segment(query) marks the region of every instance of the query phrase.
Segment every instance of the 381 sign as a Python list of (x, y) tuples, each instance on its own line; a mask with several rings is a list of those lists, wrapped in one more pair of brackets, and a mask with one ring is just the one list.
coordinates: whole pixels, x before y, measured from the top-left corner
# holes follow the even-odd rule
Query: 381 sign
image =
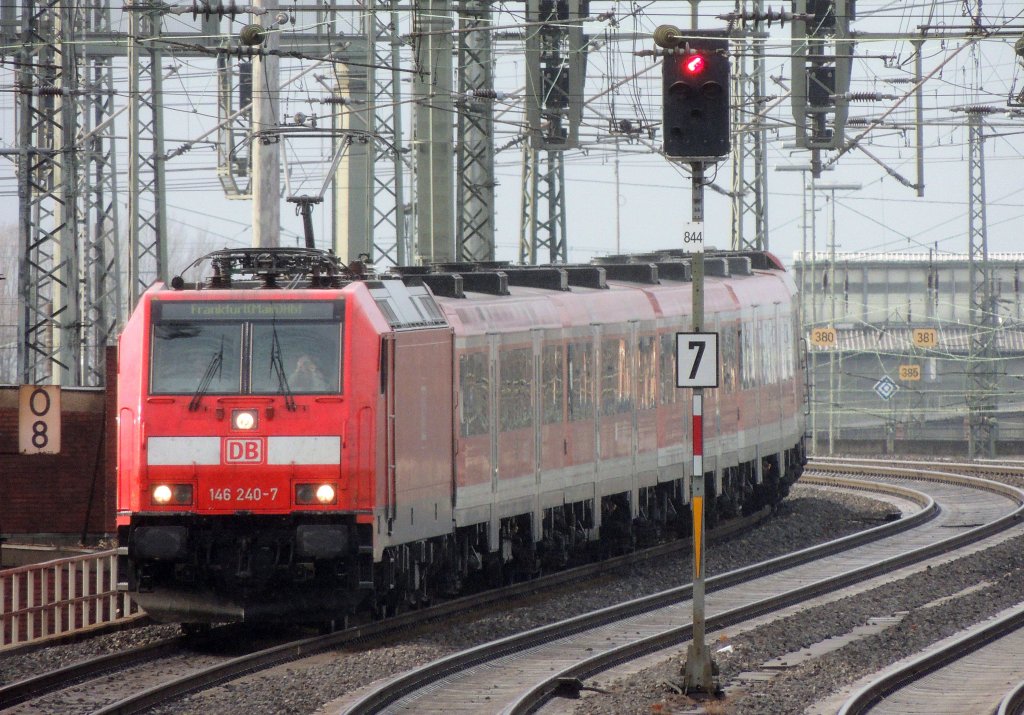
[(61, 424), (60, 387), (55, 385), (21, 385), (19, 391), (19, 451), (23, 454), (59, 454), (61, 445)]

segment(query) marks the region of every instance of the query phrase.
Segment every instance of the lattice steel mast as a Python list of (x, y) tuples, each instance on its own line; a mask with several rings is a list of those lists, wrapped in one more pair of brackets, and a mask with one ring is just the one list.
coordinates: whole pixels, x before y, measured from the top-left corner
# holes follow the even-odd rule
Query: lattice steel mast
[(167, 280), (166, 214), (164, 168), (164, 147), (162, 105), (163, 100), (161, 67), (163, 54), (159, 40), (162, 26), (162, 10), (129, 11), (128, 66), (129, 71), (128, 166), (128, 304), (134, 306), (140, 296), (155, 280)]
[(493, 80), (494, 61), (491, 25), (492, 9), (490, 0), (467, 0), (459, 4), (460, 30), (458, 37), (458, 83), (460, 107), (458, 114), (457, 137), (456, 237), (458, 258), (462, 261), (493, 261), (495, 257), (495, 236), (494, 213), (495, 203), (494, 146), (493, 133), (494, 125), (493, 102), (495, 95)]
[(368, 4), (370, 11), (366, 36), (369, 57), (368, 82), (373, 89), (373, 121), (371, 145), (373, 149), (373, 193), (368, 212), (372, 219), (372, 241), (375, 255), (397, 265), (407, 265), (411, 254), (406, 213), (406, 164), (403, 152), (405, 147), (401, 111), (400, 55), (399, 20), (396, 1), (381, 3), (369, 0)]
[[(103, 385), (105, 381), (105, 348), (114, 342), (125, 308), (122, 294), (118, 212), (116, 198), (118, 194), (114, 123), (115, 114), (112, 57), (92, 53), (90, 44), (84, 44), (83, 55), (89, 86), (82, 98), (83, 108), (81, 115), (83, 126), (81, 167), (83, 212), (86, 221), (83, 256), (83, 331), (82, 378), (85, 385)], [(85, 9), (85, 29), (87, 33), (108, 34), (112, 32), (110, 5), (108, 0)]]
[(542, 259), (554, 262), (567, 261), (564, 165), (562, 151), (577, 147), (586, 65), (586, 43), (580, 22), (588, 13), (588, 0), (557, 0), (553, 2), (527, 0), (527, 20), (529, 24), (525, 46), (527, 71), (526, 110), (528, 126), (528, 138), (524, 145), (519, 257), (520, 262), (533, 264)]
[(998, 383), (995, 365), (995, 318), (996, 314), (988, 256), (985, 184), (983, 116), (996, 110), (989, 107), (966, 107), (969, 135), (969, 244), (968, 249), (970, 273), (970, 336), (967, 395), (969, 432), (968, 455), (972, 459), (978, 456), (994, 457), (996, 432), (995, 406)]
[(79, 92), (75, 46), (76, 15), (74, 6), (53, 2), (39, 4), (23, 0), (21, 19), (21, 50), (19, 58), (18, 101), (19, 279), (19, 293), (22, 309), (19, 331), (21, 381), (29, 383), (81, 384), (81, 329), (77, 239), (80, 220), (77, 198), (76, 99)]
[[(738, 250), (764, 250), (768, 248), (766, 131), (761, 113), (765, 103), (764, 21), (756, 18), (739, 40), (733, 68), (731, 95), (735, 98), (732, 107), (733, 144), (731, 201), (732, 209), (732, 248)], [(749, 15), (758, 18), (763, 17), (763, 0), (752, 0)], [(744, 0), (736, 0), (736, 13), (748, 16), (748, 3)]]

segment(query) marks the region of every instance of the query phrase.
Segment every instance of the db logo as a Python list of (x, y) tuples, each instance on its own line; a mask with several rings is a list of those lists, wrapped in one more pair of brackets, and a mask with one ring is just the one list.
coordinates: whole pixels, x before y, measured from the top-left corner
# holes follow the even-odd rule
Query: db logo
[(263, 463), (263, 443), (261, 439), (226, 439), (225, 444), (224, 461), (227, 463)]

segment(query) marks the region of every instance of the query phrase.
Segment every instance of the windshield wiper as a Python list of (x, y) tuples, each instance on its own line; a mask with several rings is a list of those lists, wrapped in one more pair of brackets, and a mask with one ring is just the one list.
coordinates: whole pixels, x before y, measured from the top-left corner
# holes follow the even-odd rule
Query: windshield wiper
[(276, 329), (276, 325), (272, 324), (272, 345), (270, 365), (276, 374), (279, 383), (279, 387), (284, 396), (286, 409), (294, 412), (297, 408), (285, 373), (280, 346)]
[(189, 407), (189, 411), (194, 411), (198, 410), (202, 398), (208, 389), (215, 374), (219, 374), (221, 368), (223, 363), (224, 343), (224, 339), (222, 335), (219, 350), (213, 354), (199, 385), (190, 402)]

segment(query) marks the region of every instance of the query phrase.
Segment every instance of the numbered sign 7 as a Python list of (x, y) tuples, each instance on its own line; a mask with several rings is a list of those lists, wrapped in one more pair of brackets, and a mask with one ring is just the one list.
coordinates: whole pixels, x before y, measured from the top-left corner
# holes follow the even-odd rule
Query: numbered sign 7
[(718, 387), (719, 366), (718, 333), (690, 332), (678, 332), (676, 336), (676, 387), (703, 388)]

